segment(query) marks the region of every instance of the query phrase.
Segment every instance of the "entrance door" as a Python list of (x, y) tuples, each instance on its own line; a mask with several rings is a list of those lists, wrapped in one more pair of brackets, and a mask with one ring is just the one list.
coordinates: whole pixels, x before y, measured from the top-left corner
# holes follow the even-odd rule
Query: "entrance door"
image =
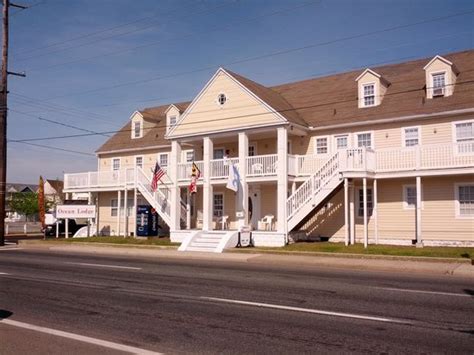
[(248, 200), (249, 206), (249, 223), (255, 231), (258, 227), (258, 222), (261, 218), (260, 214), (261, 198), (260, 189), (257, 187), (249, 187), (249, 202)]

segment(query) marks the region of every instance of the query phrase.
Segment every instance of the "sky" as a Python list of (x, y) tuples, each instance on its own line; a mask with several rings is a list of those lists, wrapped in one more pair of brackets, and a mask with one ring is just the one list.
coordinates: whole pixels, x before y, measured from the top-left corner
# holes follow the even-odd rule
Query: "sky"
[[(31, 7), (25, 11), (11, 8), (10, 29), (9, 71), (26, 72), (26, 78), (9, 76), (9, 95), (7, 181), (11, 183), (36, 183), (40, 175), (47, 178), (62, 178), (65, 173), (97, 170), (97, 161), (94, 152), (108, 137), (101, 135), (53, 139), (53, 137), (86, 133), (68, 126), (98, 132), (108, 132), (120, 129), (137, 109), (193, 99), (218, 68), (222, 66), (260, 83), (269, 86), (383, 64), (400, 62), (474, 48), (474, 2), (469, 0), (187, 0), (15, 0)], [(11, 141), (37, 138), (49, 138), (28, 143), (60, 149), (50, 149)], [(58, 150), (69, 150), (86, 154)]]

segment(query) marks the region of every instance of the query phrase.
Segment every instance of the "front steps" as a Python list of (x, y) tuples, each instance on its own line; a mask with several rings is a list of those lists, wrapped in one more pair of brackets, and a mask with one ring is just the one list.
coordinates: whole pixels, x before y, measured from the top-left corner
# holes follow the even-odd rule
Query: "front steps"
[(178, 249), (180, 251), (207, 252), (221, 253), (225, 248), (234, 247), (237, 243), (238, 231), (198, 231), (186, 237), (186, 238)]

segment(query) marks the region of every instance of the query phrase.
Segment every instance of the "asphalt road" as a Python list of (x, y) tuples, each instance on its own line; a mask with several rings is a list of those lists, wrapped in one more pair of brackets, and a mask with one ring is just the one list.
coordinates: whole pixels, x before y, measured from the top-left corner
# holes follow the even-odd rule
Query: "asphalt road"
[[(411, 276), (389, 273), (331, 269), (312, 266), (268, 265), (215, 261), (84, 255), (25, 250), (0, 250), (0, 319), (0, 353), (63, 354), (119, 353), (148, 350), (163, 353), (199, 353), (214, 354), (237, 353), (280, 353), (461, 353), (472, 354), (474, 350), (474, 280), (443, 276)], [(68, 332), (59, 336), (54, 331)], [(123, 345), (131, 348), (119, 349)]]

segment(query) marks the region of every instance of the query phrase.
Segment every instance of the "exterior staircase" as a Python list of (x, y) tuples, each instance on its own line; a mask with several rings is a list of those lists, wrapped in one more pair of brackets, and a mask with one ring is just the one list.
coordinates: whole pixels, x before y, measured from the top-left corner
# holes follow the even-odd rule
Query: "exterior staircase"
[(302, 221), (323, 201), (341, 184), (342, 180), (340, 174), (342, 157), (338, 151), (326, 161), (321, 168), (309, 177), (287, 200), (287, 214), (288, 232), (292, 231), (298, 224)]
[(187, 251), (208, 252), (221, 253), (224, 249), (236, 246), (237, 245), (238, 235), (238, 231), (221, 231), (218, 230), (214, 231), (197, 231), (186, 238), (178, 249), (180, 251)]

